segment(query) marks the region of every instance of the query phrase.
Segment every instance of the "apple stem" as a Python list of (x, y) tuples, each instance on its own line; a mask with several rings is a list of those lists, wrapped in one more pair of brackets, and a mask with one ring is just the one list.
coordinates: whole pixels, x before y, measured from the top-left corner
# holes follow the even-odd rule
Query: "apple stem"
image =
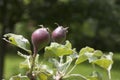
[(30, 80), (36, 80), (34, 74), (32, 73), (33, 71), (33, 69), (35, 65), (35, 60), (38, 50), (35, 46), (34, 49), (32, 57), (32, 62), (30, 72), (29, 70), (28, 76)]

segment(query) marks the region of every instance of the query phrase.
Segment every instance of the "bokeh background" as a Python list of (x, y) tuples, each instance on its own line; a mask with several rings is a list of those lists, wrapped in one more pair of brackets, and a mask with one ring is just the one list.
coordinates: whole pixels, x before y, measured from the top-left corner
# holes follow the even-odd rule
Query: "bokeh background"
[[(64, 27), (69, 27), (67, 35), (67, 39), (73, 44), (73, 47), (76, 47), (78, 51), (83, 47), (88, 46), (92, 47), (96, 49), (99, 49), (105, 52), (109, 51), (114, 52), (115, 57), (114, 58), (114, 64), (113, 69), (117, 71), (119, 74), (120, 70), (120, 20), (120, 0), (0, 0), (0, 80), (6, 75), (9, 77), (13, 73), (17, 73), (13, 70), (16, 68), (10, 66), (13, 64), (17, 65), (15, 64), (19, 63), (17, 62), (14, 63), (12, 59), (18, 58), (16, 51), (20, 49), (14, 47), (2, 40), (3, 35), (6, 33), (14, 33), (22, 35), (31, 41), (30, 39), (31, 37), (31, 33), (36, 29), (40, 27), (37, 25), (43, 25), (48, 28), (52, 31), (53, 30), (58, 26), (53, 23), (58, 23), (58, 24), (63, 26)], [(118, 75), (119, 78), (113, 79), (116, 80), (120, 80), (120, 78)], [(10, 75), (8, 74), (6, 73), (10, 73)], [(20, 61), (20, 60), (21, 59), (17, 60)]]

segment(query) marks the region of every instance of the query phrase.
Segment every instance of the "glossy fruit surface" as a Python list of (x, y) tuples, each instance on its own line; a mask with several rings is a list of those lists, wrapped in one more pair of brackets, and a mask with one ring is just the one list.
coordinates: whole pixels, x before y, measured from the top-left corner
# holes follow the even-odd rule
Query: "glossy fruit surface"
[(58, 26), (52, 33), (52, 37), (53, 41), (54, 41), (58, 43), (63, 43), (65, 41), (66, 37), (66, 35), (68, 27), (66, 28), (65, 28), (62, 26)]
[(41, 27), (43, 28), (40, 28), (34, 31), (32, 34), (31, 38), (33, 46), (36, 50), (41, 49), (47, 45), (48, 45), (48, 44), (50, 41), (50, 35), (47, 28)]

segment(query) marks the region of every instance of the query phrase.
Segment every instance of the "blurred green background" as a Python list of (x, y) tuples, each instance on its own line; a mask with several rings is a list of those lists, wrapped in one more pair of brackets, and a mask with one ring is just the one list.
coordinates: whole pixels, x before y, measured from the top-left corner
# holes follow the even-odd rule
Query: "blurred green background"
[[(3, 78), (2, 74), (4, 71), (4, 75), (11, 73), (11, 76), (13, 71), (16, 71), (13, 65), (18, 65), (16, 60), (21, 61), (17, 56), (16, 51), (19, 50), (19, 49), (8, 44), (2, 40), (3, 34), (11, 32), (12, 33), (14, 33), (22, 35), (30, 40), (31, 36), (31, 34), (35, 29), (39, 28), (38, 24), (39, 25), (43, 24), (46, 27), (50, 28), (51, 31), (58, 26), (54, 24), (55, 22), (65, 27), (69, 27), (69, 29), (67, 35), (67, 39), (70, 40), (73, 45), (73, 47), (76, 47), (78, 51), (83, 47), (88, 46), (92, 47), (96, 49), (99, 49), (105, 52), (111, 51), (115, 53), (114, 56), (115, 54), (114, 61), (115, 59), (113, 70), (114, 68), (116, 74), (120, 72), (120, 44), (120, 0), (0, 0), (0, 80)], [(120, 80), (120, 78), (118, 75), (119, 78), (113, 79), (116, 80)], [(12, 62), (12, 58), (16, 58), (13, 60)], [(4, 65), (4, 66), (1, 65), (5, 64)]]

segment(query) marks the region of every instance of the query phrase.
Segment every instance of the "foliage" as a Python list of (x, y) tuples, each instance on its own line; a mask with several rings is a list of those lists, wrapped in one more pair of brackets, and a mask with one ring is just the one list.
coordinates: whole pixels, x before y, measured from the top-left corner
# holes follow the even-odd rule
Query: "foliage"
[[(6, 45), (2, 42), (2, 35), (8, 32), (14, 32), (16, 27), (16, 25), (14, 24), (18, 23), (22, 24), (23, 22), (28, 23), (30, 19), (31, 20), (37, 24), (45, 24), (53, 26), (52, 29), (54, 26), (50, 24), (54, 22), (60, 22), (58, 23), (70, 25), (71, 29), (71, 33), (69, 34), (69, 38), (77, 49), (78, 50), (84, 46), (88, 45), (89, 46), (106, 51), (112, 50), (113, 51), (120, 51), (120, 49), (115, 46), (120, 47), (120, 37), (119, 39), (120, 33), (119, 29), (120, 27), (119, 20), (120, 22), (120, 1), (118, 0), (35, 0), (37, 1), (29, 0), (0, 0), (0, 35), (1, 53), (4, 53), (4, 54), (0, 54), (0, 61), (1, 61), (0, 65), (1, 65), (0, 71), (0, 75), (1, 75), (3, 71), (1, 69), (3, 69), (2, 65), (4, 56), (5, 52)], [(22, 29), (29, 28), (25, 30), (31, 29), (26, 26), (30, 26), (28, 25), (24, 25), (20, 32), (18, 33), (21, 34)], [(29, 32), (31, 31), (28, 31), (28, 33), (24, 31), (22, 34), (28, 35), (30, 34)], [(73, 36), (79, 34), (80, 36), (79, 37)], [(77, 43), (80, 41), (82, 43)], [(74, 37), (74, 41), (73, 39)], [(3, 47), (4, 45), (4, 49)]]
[[(112, 67), (113, 62), (112, 58), (113, 54), (111, 51), (109, 54), (104, 54), (102, 51), (93, 49), (94, 48), (88, 47), (88, 46), (81, 49), (80, 50), (78, 53), (75, 48), (72, 48), (72, 45), (68, 40), (64, 43), (66, 44), (60, 44), (55, 42), (51, 42), (50, 46), (46, 46), (45, 49), (44, 58), (42, 59), (50, 61), (48, 62), (53, 64), (51, 65), (49, 65), (45, 63), (42, 63), (42, 61), (39, 62), (39, 54), (36, 55), (34, 63), (33, 62), (33, 55), (28, 52), (28, 55), (25, 55), (25, 54), (18, 51), (18, 55), (19, 55), (25, 59), (25, 61), (20, 63), (20, 68), (26, 71), (25, 72), (24, 74), (19, 73), (18, 75), (14, 76), (11, 77), (10, 80), (20, 80), (18, 79), (25, 80), (60, 80), (80, 79), (87, 80), (105, 80), (103, 79), (105, 78), (101, 77), (102, 73), (100, 73), (95, 69), (97, 65), (106, 70), (108, 75), (108, 79), (111, 80), (111, 76), (110, 71)], [(28, 49), (30, 48), (27, 48), (26, 49), (26, 45), (29, 47), (30, 47), (29, 41), (25, 38), (24, 39), (23, 35), (21, 39), (20, 35), (18, 35), (9, 33), (4, 35), (4, 40), (5, 40), (10, 43), (15, 45), (26, 51), (31, 51), (30, 52), (32, 51)], [(91, 76), (83, 76), (83, 74), (70, 73), (76, 68), (77, 65), (83, 65), (80, 63), (86, 62), (84, 61), (88, 61), (90, 65), (91, 63), (94, 69)], [(27, 44), (22, 45), (24, 44), (22, 43), (26, 43), (27, 40)], [(71, 67), (69, 66), (73, 64), (73, 67)], [(32, 75), (29, 73), (32, 71)], [(19, 44), (18, 42), (19, 40)], [(34, 66), (32, 65), (34, 64)], [(32, 68), (32, 70), (30, 69)], [(33, 69), (32, 67), (33, 66)]]

